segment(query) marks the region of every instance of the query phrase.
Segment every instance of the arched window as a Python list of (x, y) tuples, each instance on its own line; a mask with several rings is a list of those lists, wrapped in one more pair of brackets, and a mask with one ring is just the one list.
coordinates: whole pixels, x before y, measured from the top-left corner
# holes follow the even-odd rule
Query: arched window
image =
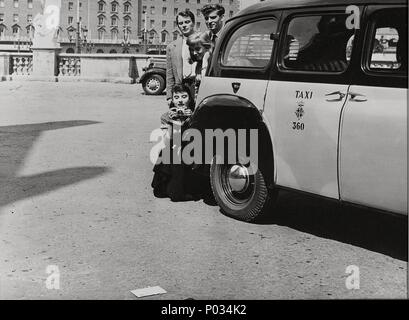
[(111, 40), (115, 41), (118, 40), (118, 31), (117, 29), (113, 29), (112, 31), (111, 29)]
[(109, 53), (111, 54), (115, 54), (118, 52), (114, 49), (111, 49)]
[(4, 25), (0, 25), (0, 39), (3, 39), (5, 37), (6, 27)]
[(168, 39), (168, 32), (166, 31), (162, 31), (161, 36), (161, 41), (162, 43), (166, 43)]
[(66, 53), (72, 54), (75, 53), (74, 49), (72, 48), (68, 48), (66, 51)]
[(130, 25), (130, 19), (127, 15), (127, 17), (124, 17), (124, 27), (126, 27)]
[(20, 27), (18, 25), (14, 25), (12, 28), (12, 33), (14, 37), (19, 36), (20, 34)]
[(99, 40), (103, 40), (104, 39), (105, 31), (104, 29), (99, 29), (98, 32), (98, 38)]
[(95, 52), (99, 54), (101, 54), (105, 52), (101, 49), (99, 49)]
[(104, 12), (105, 10), (105, 1), (99, 1), (98, 4), (98, 11), (100, 12)]

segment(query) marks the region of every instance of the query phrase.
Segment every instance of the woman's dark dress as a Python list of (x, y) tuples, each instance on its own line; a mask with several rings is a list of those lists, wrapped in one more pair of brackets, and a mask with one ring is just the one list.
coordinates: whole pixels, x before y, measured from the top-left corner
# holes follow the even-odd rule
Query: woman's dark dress
[[(168, 197), (173, 201), (193, 200), (195, 191), (195, 183), (193, 183), (194, 177), (193, 178), (194, 173), (192, 172), (191, 167), (183, 163), (183, 161), (179, 164), (172, 161), (172, 156), (173, 152), (171, 150), (170, 155), (170, 164), (162, 163), (158, 163), (153, 167), (154, 176), (151, 184), (155, 197), (163, 198)], [(162, 123), (173, 123), (166, 112), (161, 118)], [(188, 128), (189, 124), (187, 120), (181, 127), (181, 134)], [(163, 149), (159, 153), (159, 159), (162, 157)], [(173, 144), (172, 138), (169, 142), (171, 147)], [(182, 141), (182, 150), (186, 143)]]

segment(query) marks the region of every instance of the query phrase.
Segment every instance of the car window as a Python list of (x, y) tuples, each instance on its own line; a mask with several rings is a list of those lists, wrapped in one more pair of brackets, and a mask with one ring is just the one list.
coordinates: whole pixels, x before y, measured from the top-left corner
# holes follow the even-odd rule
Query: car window
[(237, 29), (228, 40), (222, 59), (222, 65), (233, 67), (243, 67), (264, 68), (269, 62), (271, 57), (274, 41), (271, 36), (271, 35), (275, 33), (277, 28), (277, 21), (274, 19), (268, 19), (249, 23)]
[(347, 68), (352, 50), (354, 30), (348, 29), (346, 23), (347, 15), (343, 14), (327, 14), (323, 15), (303, 16), (294, 17), (289, 21), (283, 50), (281, 58), (283, 68), (303, 71), (320, 72), (342, 72)]
[(375, 14), (372, 20), (373, 30), (370, 45), (370, 53), (369, 69), (373, 71), (380, 71), (403, 72), (407, 72), (407, 15), (404, 10), (390, 9), (385, 9)]

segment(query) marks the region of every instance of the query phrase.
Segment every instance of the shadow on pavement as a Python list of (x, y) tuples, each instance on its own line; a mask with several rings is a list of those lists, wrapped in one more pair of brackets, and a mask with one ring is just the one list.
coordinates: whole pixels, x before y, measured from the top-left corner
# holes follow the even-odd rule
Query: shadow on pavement
[(408, 260), (408, 222), (406, 216), (402, 217), (390, 215), (378, 211), (350, 206), (341, 206), (337, 202), (314, 198), (286, 191), (281, 191), (276, 205), (272, 210), (271, 214), (259, 219), (258, 224), (276, 224), (284, 226), (317, 236), (338, 241), (390, 256), (394, 258), (406, 261)]
[(66, 121), (31, 124), (7, 126), (0, 126), (0, 207), (22, 199), (45, 193), (77, 182), (95, 177), (108, 171), (107, 167), (82, 167), (62, 169), (29, 176), (18, 177), (18, 172), (24, 162), (26, 155), (43, 131), (56, 130), (71, 127), (95, 124), (99, 122), (80, 120), (74, 121)]

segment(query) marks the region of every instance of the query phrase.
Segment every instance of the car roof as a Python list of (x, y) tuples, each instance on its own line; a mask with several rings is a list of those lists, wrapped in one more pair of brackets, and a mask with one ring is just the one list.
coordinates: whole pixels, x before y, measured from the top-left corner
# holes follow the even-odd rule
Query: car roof
[(408, 0), (348, 0), (347, 2), (344, 0), (271, 0), (269, 1), (264, 1), (260, 3), (250, 6), (240, 11), (230, 20), (235, 19), (241, 16), (250, 14), (255, 13), (259, 13), (272, 10), (285, 9), (304, 7), (327, 6), (331, 6), (338, 5), (342, 6), (355, 5), (384, 4), (384, 5), (393, 4), (407, 4)]

